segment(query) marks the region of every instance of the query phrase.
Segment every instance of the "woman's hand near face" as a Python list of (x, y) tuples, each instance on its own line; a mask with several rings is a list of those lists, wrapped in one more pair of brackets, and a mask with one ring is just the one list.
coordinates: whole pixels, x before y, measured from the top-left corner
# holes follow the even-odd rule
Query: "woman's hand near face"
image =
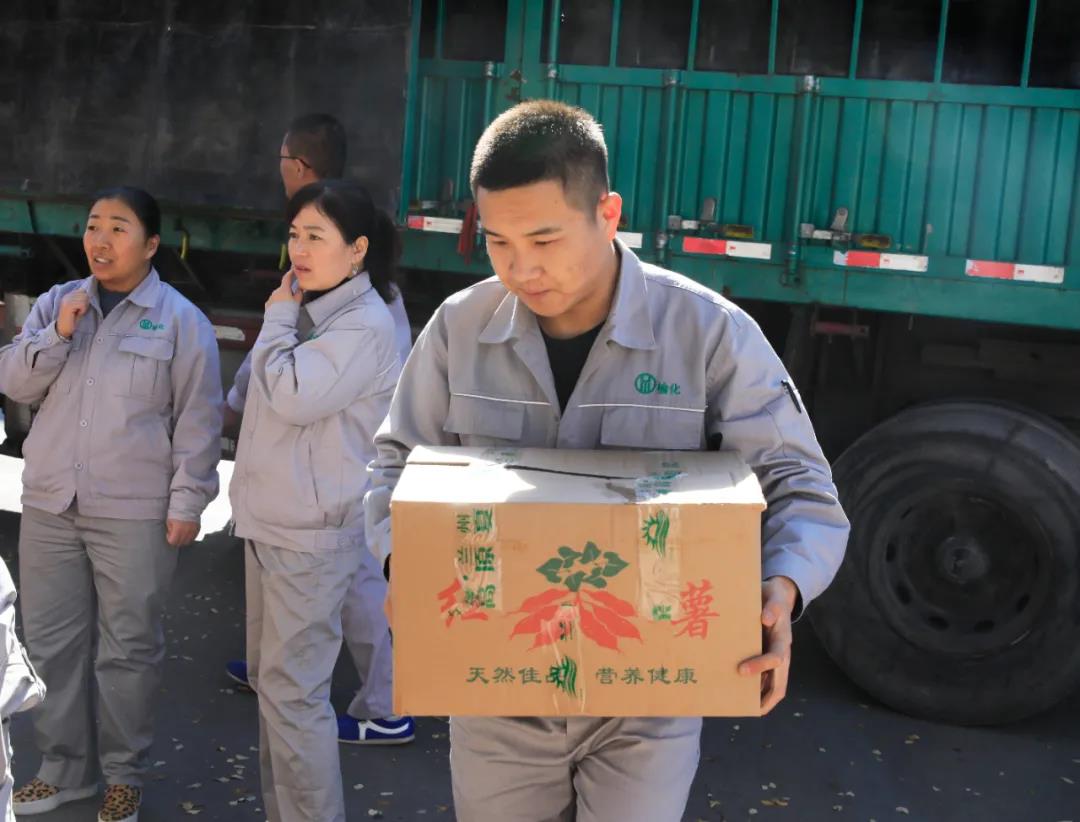
[(71, 339), (80, 318), (87, 313), (89, 306), (89, 294), (84, 290), (80, 288), (66, 294), (61, 301), (59, 312), (56, 322), (57, 332), (66, 339)]
[(294, 294), (293, 286), (295, 281), (295, 276), (291, 267), (283, 276), (281, 283), (270, 295), (264, 307), (268, 308), (275, 303), (287, 301), (291, 301), (297, 304), (301, 303), (303, 295), (301, 289), (296, 289)]

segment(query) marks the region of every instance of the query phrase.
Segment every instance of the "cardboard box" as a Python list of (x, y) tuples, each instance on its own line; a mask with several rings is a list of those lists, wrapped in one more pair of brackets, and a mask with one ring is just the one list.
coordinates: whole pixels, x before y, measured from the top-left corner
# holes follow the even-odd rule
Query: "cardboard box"
[(401, 715), (759, 716), (759, 680), (735, 673), (738, 662), (761, 652), (760, 523), (765, 504), (756, 477), (736, 455), (720, 452), (652, 452), (454, 448), (415, 448), (392, 497), (394, 657), (394, 706)]

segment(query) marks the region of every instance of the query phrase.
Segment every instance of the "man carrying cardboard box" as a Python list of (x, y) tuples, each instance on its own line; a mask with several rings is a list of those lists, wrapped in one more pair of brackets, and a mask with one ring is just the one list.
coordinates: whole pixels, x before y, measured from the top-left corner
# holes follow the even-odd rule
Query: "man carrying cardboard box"
[[(496, 276), (454, 295), (439, 308), (417, 341), (376, 441), (373, 485), (366, 501), (370, 547), (390, 568), (389, 497), (412, 448), (423, 445), (736, 451), (757, 474), (769, 505), (762, 522), (764, 654), (740, 663), (739, 674), (760, 677), (762, 712), (770, 710), (786, 695), (793, 619), (829, 584), (842, 559), (849, 526), (809, 420), (783, 365), (753, 320), (723, 297), (677, 274), (643, 263), (616, 238), (623, 200), (608, 188), (606, 149), (599, 124), (585, 111), (551, 101), (531, 101), (505, 112), (486, 129), (475, 150), (470, 179)], [(522, 718), (454, 717), (451, 724), (451, 769), (456, 810), (459, 820), (578, 820), (680, 820), (699, 758), (701, 718)]]

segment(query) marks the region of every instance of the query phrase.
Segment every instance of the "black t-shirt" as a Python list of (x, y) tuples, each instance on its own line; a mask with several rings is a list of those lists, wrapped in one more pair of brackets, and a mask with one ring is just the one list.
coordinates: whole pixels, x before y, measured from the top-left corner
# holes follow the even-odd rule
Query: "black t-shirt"
[(547, 351), (550, 365), (561, 410), (564, 411), (593, 345), (603, 325), (603, 322), (592, 329), (578, 336), (566, 339), (552, 338), (541, 330)]
[(98, 293), (100, 306), (102, 311), (103, 317), (107, 317), (110, 312), (124, 300), (131, 292), (129, 291), (122, 292), (109, 290), (99, 285)]

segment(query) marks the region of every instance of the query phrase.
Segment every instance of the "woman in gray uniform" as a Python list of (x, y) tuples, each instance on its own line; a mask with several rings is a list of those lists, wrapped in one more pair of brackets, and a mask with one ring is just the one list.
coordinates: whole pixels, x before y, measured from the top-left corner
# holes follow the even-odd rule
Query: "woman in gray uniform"
[(342, 643), (341, 605), (365, 551), (362, 500), (367, 487), (367, 464), (374, 455), (373, 435), (387, 412), (401, 367), (388, 303), (396, 296), (392, 284), (398, 238), (391, 219), (376, 208), (364, 187), (341, 181), (323, 181), (301, 188), (288, 205), (290, 270), (267, 302), (263, 326), (251, 354), (252, 366), (230, 495), (237, 535), (246, 539), (247, 648), (250, 680), (259, 700), (260, 762), (264, 807), (271, 822), (341, 822), (345, 819), (335, 716), (329, 700), (331, 674)]
[(144, 191), (121, 186), (98, 194), (90, 211), (83, 240), (91, 277), (57, 285), (36, 301), (20, 334), (0, 351), (0, 390), (17, 402), (41, 404), (24, 446), (23, 502), (19, 546), (22, 617), (30, 658), (49, 688), (48, 700), (34, 711), (35, 738), (43, 759), (36, 777), (14, 794), (14, 809), (20, 816), (45, 813), (65, 803), (97, 794), (99, 775), (107, 784), (98, 822), (137, 821), (152, 734), (152, 705), (164, 656), (163, 611), (180, 548), (197, 538), (202, 511), (217, 493), (222, 396), (216, 340), (208, 319), (176, 290), (161, 281), (151, 262), (160, 242), (160, 212), (156, 201)]

